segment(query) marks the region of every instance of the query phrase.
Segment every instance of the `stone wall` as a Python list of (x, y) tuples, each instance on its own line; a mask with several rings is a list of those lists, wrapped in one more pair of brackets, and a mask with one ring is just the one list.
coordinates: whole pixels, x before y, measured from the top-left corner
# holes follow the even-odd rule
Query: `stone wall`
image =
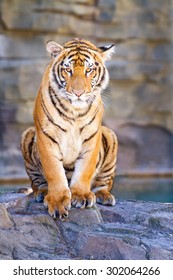
[(137, 172), (171, 172), (172, 162), (171, 158), (172, 136), (173, 129), (171, 99), (172, 92), (170, 84), (172, 72), (171, 64), (172, 60), (171, 51), (172, 42), (171, 35), (171, 29), (172, 19), (170, 10), (172, 1), (151, 0), (127, 0), (73, 0), (56, 1), (36, 0), (0, 0), (0, 140), (0, 151), (1, 155), (0, 168), (0, 177), (26, 177), (19, 147), (19, 140), (22, 131), (33, 123), (32, 114), (34, 99), (37, 92), (44, 69), (49, 59), (45, 49), (45, 43), (49, 40), (55, 40), (62, 43), (73, 37), (82, 37), (90, 40), (98, 45), (116, 43), (116, 54), (107, 64), (110, 74), (110, 84), (104, 96), (106, 105), (105, 123), (117, 133), (119, 141), (118, 173)]

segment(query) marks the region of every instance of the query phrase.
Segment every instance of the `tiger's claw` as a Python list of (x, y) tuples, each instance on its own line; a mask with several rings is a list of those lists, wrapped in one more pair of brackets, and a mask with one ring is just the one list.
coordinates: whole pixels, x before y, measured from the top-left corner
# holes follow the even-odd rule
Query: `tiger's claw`
[(90, 191), (89, 193), (85, 194), (79, 194), (76, 192), (72, 192), (72, 206), (76, 207), (77, 208), (84, 209), (86, 207), (90, 208), (91, 207), (95, 204), (96, 200), (96, 198), (93, 192)]
[(65, 191), (61, 193), (58, 195), (54, 193), (55, 194), (47, 194), (44, 200), (44, 206), (48, 209), (48, 213), (49, 213), (51, 217), (56, 218), (57, 214), (58, 213), (59, 213), (59, 217), (62, 221), (63, 220), (68, 217), (68, 211), (70, 210), (71, 206), (71, 197), (70, 192), (69, 190), (65, 190)]

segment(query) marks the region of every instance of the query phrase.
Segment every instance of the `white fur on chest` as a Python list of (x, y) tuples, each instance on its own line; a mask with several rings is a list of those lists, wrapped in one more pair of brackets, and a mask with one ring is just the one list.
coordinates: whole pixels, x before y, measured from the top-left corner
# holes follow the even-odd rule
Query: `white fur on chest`
[(82, 141), (81, 136), (79, 132), (79, 129), (74, 127), (70, 127), (72, 128), (62, 135), (60, 147), (61, 147), (61, 151), (63, 156), (63, 163), (66, 165), (74, 163), (80, 154), (82, 149)]

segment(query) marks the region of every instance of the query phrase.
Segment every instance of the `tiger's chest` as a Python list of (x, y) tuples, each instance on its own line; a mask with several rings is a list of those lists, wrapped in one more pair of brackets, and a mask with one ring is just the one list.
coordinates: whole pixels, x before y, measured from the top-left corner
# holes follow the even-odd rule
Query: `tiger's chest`
[(79, 128), (75, 127), (71, 127), (67, 132), (62, 135), (61, 136), (60, 146), (64, 165), (68, 165), (73, 163), (76, 161), (80, 154), (82, 150), (82, 137), (79, 131)]

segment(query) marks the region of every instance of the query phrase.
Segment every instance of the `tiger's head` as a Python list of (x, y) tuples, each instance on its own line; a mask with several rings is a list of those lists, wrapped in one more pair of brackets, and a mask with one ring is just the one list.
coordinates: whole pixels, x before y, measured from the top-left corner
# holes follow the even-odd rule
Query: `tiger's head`
[(48, 41), (46, 47), (48, 52), (53, 56), (53, 60), (51, 70), (51, 80), (58, 89), (62, 97), (70, 101), (73, 105), (77, 106), (82, 104), (87, 104), (91, 99), (93, 94), (98, 93), (105, 89), (108, 83), (109, 79), (108, 71), (105, 66), (105, 61), (110, 58), (114, 51), (114, 45), (103, 47), (97, 47), (90, 42), (82, 39), (75, 38), (74, 40), (69, 41), (62, 46), (54, 41)]

